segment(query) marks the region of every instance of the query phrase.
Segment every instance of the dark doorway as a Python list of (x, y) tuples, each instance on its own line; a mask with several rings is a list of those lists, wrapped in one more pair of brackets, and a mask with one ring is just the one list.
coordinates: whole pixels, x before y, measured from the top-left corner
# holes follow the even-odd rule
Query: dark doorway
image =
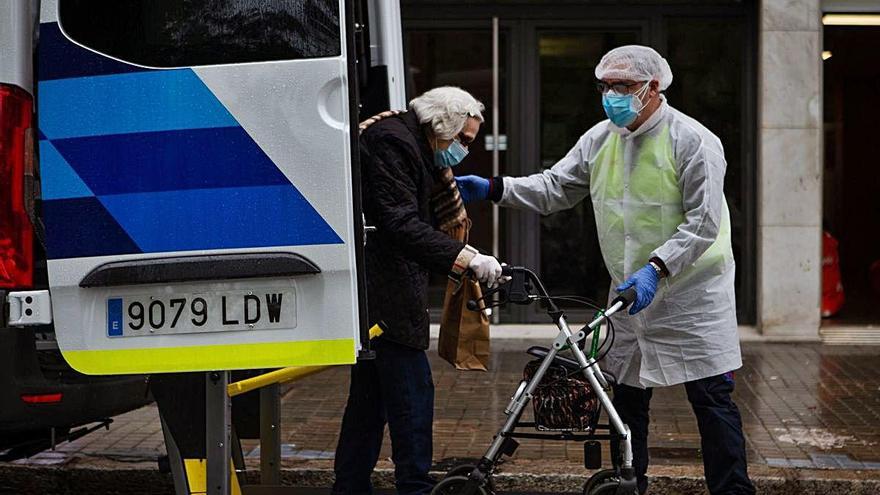
[(824, 229), (838, 240), (841, 278), (846, 301), (839, 313), (833, 316), (828, 322), (850, 324), (880, 324), (880, 137), (880, 124), (876, 118), (880, 107), (880, 52), (868, 47), (880, 47), (880, 27), (826, 26), (824, 32), (824, 122), (825, 136), (824, 203)]
[[(618, 46), (641, 43), (641, 29), (597, 29), (569, 27), (565, 29), (541, 29), (537, 31), (538, 84), (539, 90), (537, 129), (539, 137), (539, 169), (532, 172), (552, 167), (577, 142), (581, 135), (595, 123), (606, 118), (601, 106), (597, 104), (598, 94), (593, 84), (595, 67), (604, 53)], [(595, 225), (595, 219), (591, 200), (584, 200), (571, 209), (541, 217), (539, 222), (540, 256), (539, 268), (543, 278), (551, 283), (555, 294), (584, 296), (597, 302), (606, 300), (610, 282), (602, 257)], [(568, 303), (568, 308), (578, 307)]]

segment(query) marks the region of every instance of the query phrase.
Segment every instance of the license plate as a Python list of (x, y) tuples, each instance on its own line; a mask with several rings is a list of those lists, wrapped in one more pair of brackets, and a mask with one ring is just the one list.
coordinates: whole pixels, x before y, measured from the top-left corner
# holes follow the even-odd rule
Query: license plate
[(288, 329), (296, 326), (296, 303), (294, 290), (276, 290), (268, 289), (194, 293), (179, 293), (164, 295), (141, 295), (107, 298), (107, 332), (109, 337), (117, 337), (215, 332), (222, 331)]

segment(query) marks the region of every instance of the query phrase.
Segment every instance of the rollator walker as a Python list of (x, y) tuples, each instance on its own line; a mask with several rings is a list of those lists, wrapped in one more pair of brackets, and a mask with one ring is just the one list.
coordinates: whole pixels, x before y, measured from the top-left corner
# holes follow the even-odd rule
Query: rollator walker
[[(616, 411), (608, 394), (616, 379), (600, 369), (598, 362), (613, 345), (614, 331), (610, 316), (624, 309), (635, 300), (636, 292), (630, 289), (621, 294), (604, 310), (577, 296), (550, 296), (538, 276), (528, 268), (504, 266), (503, 275), (511, 278), (509, 282), (486, 292), (481, 299), (468, 302), (468, 309), (477, 311), (510, 303), (524, 305), (540, 301), (546, 303), (547, 313), (560, 330), (551, 347), (531, 347), (526, 352), (537, 358), (526, 366), (523, 379), (506, 409), (507, 420), (495, 436), (492, 443), (477, 465), (467, 464), (453, 467), (433, 490), (431, 494), (448, 495), (490, 495), (496, 493), (492, 476), (505, 457), (513, 456), (519, 445), (517, 438), (584, 442), (584, 464), (587, 469), (601, 469), (601, 440), (611, 441), (611, 468), (599, 470), (588, 479), (583, 487), (583, 495), (631, 495), (637, 492), (630, 431)], [(556, 304), (557, 300), (573, 301), (598, 309), (594, 319), (578, 331), (572, 331), (563, 312)], [(530, 401), (534, 410), (534, 421), (524, 423), (521, 419)], [(607, 322), (608, 329), (604, 342), (599, 346), (601, 326)], [(597, 424), (603, 407), (609, 424)], [(518, 428), (532, 428), (538, 432), (517, 432)], [(559, 354), (569, 350), (574, 360)], [(497, 302), (488, 305), (496, 292), (499, 297)], [(590, 348), (586, 350), (587, 338), (592, 335)]]

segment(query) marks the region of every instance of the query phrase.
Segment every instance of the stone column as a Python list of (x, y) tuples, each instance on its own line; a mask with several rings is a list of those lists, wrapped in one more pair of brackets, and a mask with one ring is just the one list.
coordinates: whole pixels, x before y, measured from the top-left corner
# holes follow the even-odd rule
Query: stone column
[(820, 0), (762, 0), (760, 14), (759, 54), (758, 199), (758, 326), (763, 335), (779, 337), (817, 338), (820, 323), (822, 192), (822, 33)]

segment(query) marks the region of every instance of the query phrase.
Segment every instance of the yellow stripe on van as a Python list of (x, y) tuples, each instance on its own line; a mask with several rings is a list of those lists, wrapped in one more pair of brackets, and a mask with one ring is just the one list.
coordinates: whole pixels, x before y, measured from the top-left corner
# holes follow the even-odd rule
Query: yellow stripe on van
[[(274, 368), (292, 366), (315, 366), (353, 364), (356, 360), (355, 339), (330, 340), (195, 346), (160, 348), (109, 350), (67, 350), (62, 352), (69, 365), (81, 373), (96, 375), (201, 371), (264, 368)], [(195, 368), (192, 363), (199, 363)]]

